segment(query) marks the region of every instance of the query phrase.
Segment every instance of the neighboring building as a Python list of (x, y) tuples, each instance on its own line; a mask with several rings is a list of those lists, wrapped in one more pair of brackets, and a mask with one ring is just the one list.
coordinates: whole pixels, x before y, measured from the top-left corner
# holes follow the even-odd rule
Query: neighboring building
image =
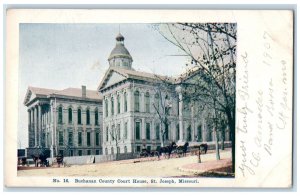
[(62, 154), (65, 156), (77, 156), (97, 154), (102, 154), (102, 137), (102, 101), (101, 97), (97, 91), (86, 90), (86, 86), (82, 86), (82, 89), (73, 88), (69, 88), (62, 90), (58, 90), (30, 87), (28, 88), (24, 102), (24, 103), (28, 108), (28, 149), (29, 153), (31, 149), (42, 148), (50, 149), (52, 156), (56, 156), (58, 154)]

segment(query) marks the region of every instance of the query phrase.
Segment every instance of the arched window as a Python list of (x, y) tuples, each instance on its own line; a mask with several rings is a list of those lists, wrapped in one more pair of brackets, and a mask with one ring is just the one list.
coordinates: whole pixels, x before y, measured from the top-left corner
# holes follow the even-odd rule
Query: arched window
[(149, 92), (146, 92), (145, 97), (145, 108), (147, 113), (151, 112), (150, 111), (150, 96)]
[(118, 114), (120, 114), (121, 104), (120, 95), (118, 95), (117, 98), (117, 110)]
[(86, 124), (89, 125), (90, 123), (90, 111), (88, 108), (86, 111)]
[(155, 96), (155, 106), (158, 111), (159, 109), (159, 107), (160, 97), (158, 93), (156, 93)]
[(125, 91), (124, 96), (124, 112), (127, 112), (127, 94)]
[(111, 115), (114, 115), (114, 97), (112, 97), (111, 100)]
[(81, 124), (81, 109), (78, 109), (77, 114), (78, 120), (78, 124)]
[(68, 123), (72, 123), (72, 108), (69, 108), (68, 111)]
[(96, 107), (95, 114), (95, 125), (99, 125), (98, 118), (98, 109)]
[(58, 109), (58, 123), (61, 124), (63, 123), (63, 108), (60, 106)]
[(139, 91), (135, 91), (134, 94), (134, 110), (135, 112), (139, 112)]
[(105, 103), (105, 116), (108, 117), (108, 100), (106, 98)]

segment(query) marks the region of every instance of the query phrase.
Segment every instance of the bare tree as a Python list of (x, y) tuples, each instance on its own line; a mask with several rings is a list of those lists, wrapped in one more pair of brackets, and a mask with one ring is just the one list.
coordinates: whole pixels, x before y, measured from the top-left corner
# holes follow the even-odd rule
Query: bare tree
[[(235, 168), (235, 106), (236, 64), (236, 23), (208, 23), (204, 24), (194, 23), (179, 23), (177, 24), (172, 24), (160, 25), (159, 31), (163, 37), (176, 46), (190, 59), (190, 64), (186, 65), (191, 67), (187, 73), (180, 78), (180, 84), (185, 87), (185, 96), (191, 99), (200, 101), (213, 111), (220, 112), (226, 116), (226, 120), (229, 127), (232, 145), (232, 155), (233, 173)], [(193, 80), (186, 80), (192, 76), (193, 76)]]
[(119, 143), (121, 142), (121, 138), (120, 138), (121, 136), (119, 127), (118, 127), (114, 125), (113, 124), (112, 128), (109, 133), (111, 137), (113, 143), (115, 144), (116, 148), (116, 158), (118, 161), (119, 153)]
[(158, 117), (160, 121), (161, 126), (160, 127), (160, 139), (161, 145), (163, 148), (164, 144), (166, 135), (168, 134), (170, 121), (169, 122), (170, 111), (172, 107), (171, 101), (171, 97), (170, 88), (172, 88), (172, 84), (169, 83), (168, 79), (164, 78), (164, 79), (158, 77), (160, 82), (156, 84), (156, 94), (155, 101), (153, 104), (153, 106)]

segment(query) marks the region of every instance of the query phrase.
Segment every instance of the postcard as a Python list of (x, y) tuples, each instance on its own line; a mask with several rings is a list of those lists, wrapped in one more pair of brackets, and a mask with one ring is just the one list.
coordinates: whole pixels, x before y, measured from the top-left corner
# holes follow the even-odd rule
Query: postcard
[(5, 115), (5, 173), (5, 186), (10, 187), (223, 187), (292, 188), (293, 136), (293, 10), (202, 10), (86, 9), (8, 9), (6, 18)]

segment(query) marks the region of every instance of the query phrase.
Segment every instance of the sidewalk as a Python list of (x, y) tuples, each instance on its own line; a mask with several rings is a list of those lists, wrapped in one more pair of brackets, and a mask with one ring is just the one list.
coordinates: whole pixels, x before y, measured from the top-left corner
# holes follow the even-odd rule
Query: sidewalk
[(217, 160), (219, 161), (215, 160), (204, 161), (201, 163), (195, 163), (184, 165), (178, 168), (180, 170), (186, 172), (193, 173), (198, 175), (205, 174), (205, 175), (211, 173), (216, 174), (220, 174), (227, 175), (232, 172), (231, 171), (232, 163), (231, 158), (224, 158), (226, 159)]

